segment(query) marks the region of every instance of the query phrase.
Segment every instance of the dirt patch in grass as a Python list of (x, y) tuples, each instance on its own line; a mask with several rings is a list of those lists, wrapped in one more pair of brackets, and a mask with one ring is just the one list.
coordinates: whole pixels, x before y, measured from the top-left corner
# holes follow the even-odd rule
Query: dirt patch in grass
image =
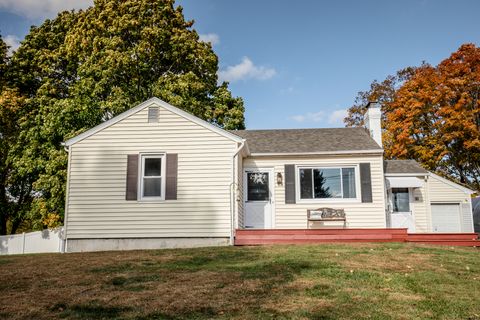
[(398, 251), (389, 250), (388, 251), (384, 251), (380, 254), (376, 252), (362, 253), (336, 259), (340, 264), (346, 268), (353, 270), (363, 269), (368, 264), (368, 270), (372, 270), (384, 272), (411, 272), (414, 270), (434, 270), (441, 267), (432, 261), (432, 255), (428, 254), (414, 253), (409, 254), (405, 253), (399, 256)]
[(394, 301), (409, 301), (411, 302), (420, 301), (424, 298), (423, 297), (417, 294), (410, 294), (399, 292), (392, 292), (388, 294), (389, 299), (390, 299)]
[(334, 297), (334, 285), (317, 280), (307, 279), (298, 279), (283, 286), (272, 293), (276, 299), (271, 299), (264, 305), (265, 309), (288, 318), (288, 315), (298, 314), (299, 316), (317, 312), (321, 310), (325, 311), (331, 309), (335, 302)]

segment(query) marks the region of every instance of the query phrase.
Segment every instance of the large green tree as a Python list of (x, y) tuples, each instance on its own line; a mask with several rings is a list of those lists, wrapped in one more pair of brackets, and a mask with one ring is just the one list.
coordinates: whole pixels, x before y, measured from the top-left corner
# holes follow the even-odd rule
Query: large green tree
[[(10, 212), (9, 208), (8, 189), (7, 185), (8, 175), (7, 158), (9, 142), (9, 133), (11, 130), (11, 125), (15, 123), (11, 116), (10, 112), (6, 113), (6, 109), (3, 105), (1, 97), (0, 100), (0, 234), (6, 234), (7, 222)], [(7, 65), (8, 59), (7, 55), (8, 51), (8, 47), (0, 34), (0, 97), (3, 96), (5, 88), (5, 73), (7, 69)]]
[(22, 176), (16, 169), (13, 159), (14, 152), (18, 144), (18, 137), (20, 130), (19, 122), (23, 114), (25, 103), (25, 99), (21, 97), (16, 89), (9, 87), (6, 75), (10, 65), (8, 54), (8, 47), (0, 36), (0, 234), (13, 233), (19, 228), (24, 219), (28, 215), (32, 196), (32, 177), (28, 175)]
[(472, 188), (480, 191), (480, 49), (473, 44), (464, 44), (449, 57), (436, 66), (423, 63), (420, 67), (401, 70), (396, 76), (391, 76), (381, 83), (374, 82), (368, 91), (359, 93), (356, 102), (349, 110), (349, 114), (345, 120), (347, 125), (362, 125), (366, 102), (370, 100), (378, 100), (382, 103), (383, 119), (382, 123), (385, 153), (388, 158), (397, 159), (416, 159), (426, 168), (465, 184)]
[(5, 73), (7, 69), (8, 55), (8, 47), (6, 43), (4, 42), (3, 38), (0, 33), (0, 92), (3, 88), (5, 80)]
[(201, 118), (226, 129), (244, 129), (244, 115), (243, 100), (231, 96), (227, 83), (217, 84), (218, 59), (210, 44), (200, 41), (191, 21), (185, 21), (181, 7), (174, 7), (174, 0), (96, 0), (93, 6), (85, 10), (60, 13), (55, 19), (45, 21), (41, 26), (32, 28), (20, 47), (13, 55), (7, 76), (10, 83), (25, 100), (22, 105), (23, 116), (20, 121), (20, 131), (12, 160), (19, 175), (35, 177), (33, 185), (32, 218), (52, 227), (62, 221), (65, 191), (67, 156), (61, 145), (62, 142), (122, 112), (151, 97), (156, 96)]

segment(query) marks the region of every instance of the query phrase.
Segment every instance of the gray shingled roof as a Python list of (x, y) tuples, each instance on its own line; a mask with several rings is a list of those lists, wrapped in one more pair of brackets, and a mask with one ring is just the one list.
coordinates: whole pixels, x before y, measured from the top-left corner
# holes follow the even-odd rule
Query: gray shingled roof
[(358, 151), (362, 150), (369, 151), (381, 149), (382, 148), (373, 140), (365, 129), (360, 127), (354, 128), (332, 128), (310, 129), (291, 129), (269, 130), (236, 130), (231, 132), (247, 140), (248, 146), (251, 153), (303, 153), (349, 151)]
[(425, 174), (429, 172), (421, 167), (419, 163), (414, 160), (384, 160), (384, 170), (385, 174)]

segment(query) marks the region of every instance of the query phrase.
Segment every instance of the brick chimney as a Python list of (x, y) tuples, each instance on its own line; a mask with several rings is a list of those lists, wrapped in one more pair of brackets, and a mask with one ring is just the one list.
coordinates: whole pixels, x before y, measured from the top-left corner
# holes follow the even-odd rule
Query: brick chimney
[(372, 138), (376, 141), (379, 146), (383, 148), (382, 141), (381, 117), (381, 104), (376, 101), (372, 101), (366, 105), (367, 110), (364, 117), (364, 123)]

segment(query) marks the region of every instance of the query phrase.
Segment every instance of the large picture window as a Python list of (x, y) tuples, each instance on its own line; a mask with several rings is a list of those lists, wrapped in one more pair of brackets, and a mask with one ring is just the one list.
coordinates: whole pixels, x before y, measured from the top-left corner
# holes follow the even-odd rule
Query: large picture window
[(142, 155), (141, 178), (141, 199), (164, 199), (164, 186), (164, 155)]
[(298, 168), (299, 180), (299, 185), (300, 199), (326, 199), (330, 198), (351, 199), (357, 199), (356, 187), (355, 167), (335, 168)]

